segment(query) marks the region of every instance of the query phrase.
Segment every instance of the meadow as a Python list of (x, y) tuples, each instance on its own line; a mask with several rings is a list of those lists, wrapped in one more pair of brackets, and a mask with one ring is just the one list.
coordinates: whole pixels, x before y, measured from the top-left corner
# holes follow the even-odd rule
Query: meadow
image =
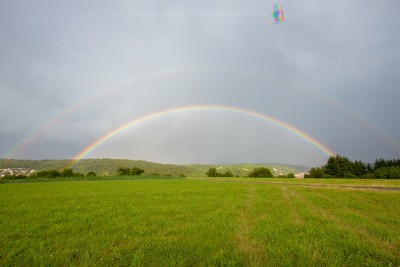
[(400, 181), (372, 180), (315, 179), (297, 180), (293, 179), (207, 178), (188, 179), (104, 180), (92, 181), (24, 182), (0, 184), (0, 266), (74, 265), (129, 266), (358, 266), (400, 266), (400, 191), (385, 191), (362, 188), (340, 188), (341, 185), (400, 188)]

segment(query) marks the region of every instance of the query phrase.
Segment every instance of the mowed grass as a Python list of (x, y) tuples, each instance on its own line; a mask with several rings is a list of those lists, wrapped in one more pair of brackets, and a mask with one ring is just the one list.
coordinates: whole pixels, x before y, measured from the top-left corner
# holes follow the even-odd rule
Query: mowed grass
[(383, 187), (400, 188), (400, 180), (392, 179), (347, 179), (339, 178), (341, 179), (323, 178), (325, 179), (319, 178), (295, 179), (291, 178), (251, 178), (237, 177), (233, 178), (219, 177), (214, 178), (206, 177), (201, 178), (197, 177), (195, 178), (188, 178), (190, 179), (203, 180), (226, 181), (233, 182), (256, 183), (280, 184), (297, 185), (311, 185), (322, 185), (326, 187), (343, 186), (355, 186), (353, 187), (361, 186), (376, 187), (378, 188)]
[(137, 180), (37, 183), (0, 184), (0, 266), (70, 265), (137, 266), (295, 266), (400, 266), (400, 192), (383, 192), (379, 191), (324, 188), (314, 188), (290, 185), (237, 182), (180, 179), (172, 180)]

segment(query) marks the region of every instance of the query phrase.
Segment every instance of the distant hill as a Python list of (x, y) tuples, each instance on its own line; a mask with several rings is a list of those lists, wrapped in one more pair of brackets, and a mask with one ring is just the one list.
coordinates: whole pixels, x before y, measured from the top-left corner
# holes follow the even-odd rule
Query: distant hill
[[(280, 175), (286, 175), (289, 173), (296, 173), (303, 172), (309, 168), (302, 166), (296, 166), (280, 164), (251, 164), (215, 165), (193, 164), (181, 165), (154, 163), (140, 160), (118, 159), (82, 159), (74, 164), (72, 168), (74, 171), (85, 174), (92, 171), (99, 175), (115, 175), (119, 167), (128, 168), (138, 167), (144, 170), (146, 175), (153, 174), (167, 175), (177, 176), (181, 175), (190, 176), (205, 176), (205, 174), (209, 168), (215, 168), (220, 172), (230, 171), (236, 176), (247, 176), (254, 168), (261, 167), (266, 167), (270, 169), (275, 176)], [(62, 170), (71, 160), (26, 160), (4, 159), (0, 159), (0, 169), (11, 168), (21, 168), (32, 169), (37, 171), (54, 169), (52, 170)]]
[(291, 169), (293, 169), (299, 172), (308, 172), (311, 168), (311, 167), (299, 165), (288, 164), (276, 163), (270, 163), (271, 166), (278, 166), (287, 167)]
[(83, 159), (79, 161), (72, 167), (74, 171), (78, 172), (85, 173), (92, 171), (100, 175), (115, 175), (119, 167), (127, 168), (131, 168), (135, 167), (145, 170), (144, 174), (157, 174), (164, 175), (168, 174), (170, 175), (177, 176), (181, 175), (190, 176), (193, 172), (192, 168), (184, 165), (162, 164), (139, 160), (117, 159)]
[(57, 170), (61, 170), (67, 165), (70, 160), (27, 160), (7, 159), (0, 159), (0, 169), (11, 168), (22, 168), (38, 170), (48, 170), (52, 169)]
[(190, 165), (186, 165), (191, 167), (196, 170), (195, 174), (197, 174), (193, 176), (200, 176), (200, 175), (204, 176), (205, 172), (207, 172), (209, 168), (215, 168), (221, 173), (228, 171), (232, 172), (235, 176), (239, 176), (243, 177), (248, 175), (253, 169), (261, 167), (266, 167), (270, 169), (274, 176), (282, 175), (286, 175), (290, 173), (296, 173), (303, 172), (303, 170), (294, 168), (291, 166), (271, 164), (249, 164), (215, 165), (210, 165), (192, 164)]

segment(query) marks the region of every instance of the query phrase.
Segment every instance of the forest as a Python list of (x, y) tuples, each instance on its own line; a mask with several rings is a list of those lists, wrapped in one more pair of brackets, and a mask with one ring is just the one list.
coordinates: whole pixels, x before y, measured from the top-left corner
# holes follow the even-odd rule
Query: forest
[(330, 157), (325, 165), (321, 167), (314, 167), (310, 169), (309, 173), (305, 175), (305, 178), (355, 178), (378, 179), (400, 179), (400, 159), (391, 159), (387, 160), (380, 158), (375, 160), (374, 164), (366, 163), (359, 161), (352, 161), (345, 157), (339, 155), (335, 155)]
[[(24, 168), (27, 170), (35, 170), (29, 175), (31, 178), (56, 177), (76, 177), (137, 176), (143, 174), (146, 176), (199, 177), (205, 176), (212, 177), (269, 177), (267, 178), (279, 177), (294, 178), (294, 173), (306, 172), (303, 178), (351, 178), (374, 179), (400, 179), (400, 159), (376, 159), (374, 163), (365, 163), (361, 161), (353, 161), (341, 155), (330, 156), (325, 165), (317, 167), (313, 167), (307, 171), (303, 169), (294, 169), (294, 167), (282, 165), (256, 164), (210, 165), (191, 164), (185, 165), (163, 164), (138, 160), (118, 159), (85, 159), (78, 162), (71, 167), (67, 167), (70, 161), (66, 160), (26, 160), (0, 159), (0, 169), (4, 170), (7, 168)], [(10, 174), (3, 177), (4, 178), (24, 179), (28, 175), (16, 175)]]

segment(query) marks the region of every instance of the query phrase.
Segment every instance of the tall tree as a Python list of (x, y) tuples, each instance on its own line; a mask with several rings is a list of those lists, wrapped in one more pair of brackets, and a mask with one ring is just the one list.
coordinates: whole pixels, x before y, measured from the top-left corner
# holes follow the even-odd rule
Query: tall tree
[(367, 165), (365, 164), (361, 161), (355, 161), (353, 165), (353, 174), (357, 177), (361, 177), (368, 173)]
[(334, 155), (336, 156), (331, 156), (328, 160), (327, 164), (324, 167), (324, 169), (325, 173), (331, 177), (343, 178), (346, 177), (352, 177), (354, 176), (353, 171), (353, 164), (350, 160), (345, 157), (338, 155)]
[(323, 168), (318, 168), (320, 167), (314, 168), (314, 167), (310, 169), (309, 174), (305, 175), (305, 178), (326, 178), (327, 176), (327, 174), (325, 173)]
[(207, 176), (210, 177), (218, 177), (219, 175), (218, 170), (217, 172), (216, 168), (210, 168), (206, 173)]

